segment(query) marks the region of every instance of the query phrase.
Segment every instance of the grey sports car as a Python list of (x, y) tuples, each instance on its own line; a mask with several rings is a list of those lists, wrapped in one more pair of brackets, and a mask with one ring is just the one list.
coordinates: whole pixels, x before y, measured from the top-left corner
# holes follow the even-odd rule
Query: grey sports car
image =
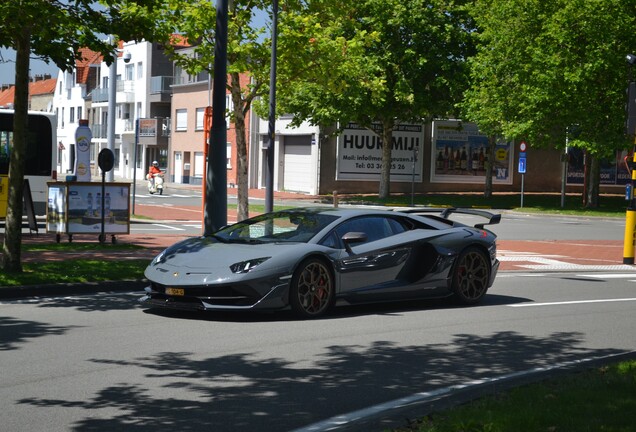
[[(494, 281), (499, 265), (496, 255), (496, 236), (483, 226), (499, 223), (501, 215), (480, 210), (464, 209), (414, 209), (398, 211), (325, 208), (300, 208), (268, 213), (222, 228), (211, 236), (190, 238), (168, 248), (155, 257), (145, 271), (145, 276), (151, 283), (141, 301), (147, 306), (191, 310), (272, 310), (290, 308), (301, 318), (313, 318), (323, 315), (335, 302), (347, 304), (394, 301), (449, 296), (463, 304), (474, 304), (480, 301)], [(484, 217), (488, 221), (471, 226), (449, 219), (453, 213), (465, 213)]]

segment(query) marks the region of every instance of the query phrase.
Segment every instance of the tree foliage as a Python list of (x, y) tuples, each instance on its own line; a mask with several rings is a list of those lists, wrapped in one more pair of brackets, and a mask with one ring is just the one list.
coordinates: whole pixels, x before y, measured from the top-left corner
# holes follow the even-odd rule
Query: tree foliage
[[(295, 114), (294, 125), (306, 121), (319, 125), (339, 124), (343, 126), (352, 121), (369, 128), (373, 122), (381, 123), (382, 142), (391, 144), (393, 127), (396, 122), (420, 121), (450, 114), (461, 97), (467, 78), (466, 59), (473, 53), (469, 33), (473, 25), (462, 1), (435, 0), (424, 2), (420, 0), (345, 0), (337, 2), (326, 0), (306, 0), (300, 9), (289, 9), (281, 15), (279, 70), (280, 82), (279, 99), (282, 111)], [(379, 193), (380, 197), (387, 197), (390, 192), (391, 145), (383, 145), (383, 164)]]
[[(165, 27), (159, 25), (164, 4), (164, 0), (104, 0), (100, 1), (86, 0), (76, 0), (72, 2), (61, 0), (14, 0), (0, 2), (0, 16), (7, 17), (0, 28), (0, 47), (16, 49), (14, 139), (9, 168), (9, 183), (8, 204), (3, 247), (2, 266), (5, 271), (22, 272), (20, 248), (21, 244), (22, 209), (24, 174), (24, 156), (26, 145), (29, 73), (30, 55), (54, 62), (61, 70), (73, 70), (76, 59), (81, 55), (79, 49), (83, 46), (103, 53), (108, 63), (114, 59), (114, 47), (117, 39), (130, 40), (154, 40)], [(104, 34), (115, 35), (112, 44), (105, 40)]]
[(470, 60), (472, 83), (463, 104), (467, 118), (477, 123), (485, 133), (527, 140), (530, 146), (564, 148), (566, 141), (566, 133), (569, 129), (569, 145), (580, 147), (595, 157), (607, 156), (627, 145), (624, 133), (625, 111), (625, 90), (628, 72), (625, 56), (636, 48), (636, 0), (557, 0), (548, 2), (537, 0), (476, 0), (472, 12), (479, 29), (475, 34), (478, 45), (477, 55)]

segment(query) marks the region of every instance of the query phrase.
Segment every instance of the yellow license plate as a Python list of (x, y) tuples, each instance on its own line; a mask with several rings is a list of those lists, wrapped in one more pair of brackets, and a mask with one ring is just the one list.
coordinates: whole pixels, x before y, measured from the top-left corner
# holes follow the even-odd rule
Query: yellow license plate
[(165, 292), (167, 295), (184, 296), (184, 289), (178, 288), (167, 288), (166, 287)]

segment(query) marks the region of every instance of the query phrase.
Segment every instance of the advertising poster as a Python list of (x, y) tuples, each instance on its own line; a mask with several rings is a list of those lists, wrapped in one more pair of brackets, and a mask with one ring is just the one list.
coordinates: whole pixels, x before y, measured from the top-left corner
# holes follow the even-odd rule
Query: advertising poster
[(63, 185), (56, 185), (54, 186), (50, 185), (48, 189), (48, 201), (46, 219), (46, 226), (47, 232), (66, 232), (66, 205), (65, 201), (66, 193), (66, 187)]
[[(433, 132), (431, 162), (431, 183), (485, 183), (486, 172), (485, 167), (488, 160), (488, 137), (480, 132), (475, 124), (457, 121), (434, 121), (433, 126)], [(511, 142), (497, 142), (495, 152), (495, 158), (492, 168), (493, 183), (512, 184), (512, 167), (513, 157), (512, 152), (513, 146)]]
[[(372, 124), (373, 131), (353, 123), (349, 123), (337, 140), (337, 161), (336, 180), (355, 180), (363, 181), (370, 180), (379, 181), (381, 177), (382, 161), (382, 148), (383, 144), (380, 136), (382, 129), (381, 124)], [(391, 182), (421, 182), (422, 176), (422, 164), (421, 151), (424, 141), (424, 125), (414, 124), (399, 124), (394, 127), (393, 134), (391, 170)]]
[[(631, 175), (626, 166), (624, 160), (628, 153), (625, 149), (622, 151), (617, 151), (614, 158), (601, 159), (600, 164), (600, 185), (609, 185), (624, 186), (631, 181)], [(585, 156), (582, 149), (570, 147), (568, 153), (567, 184), (574, 185), (583, 185), (585, 173)]]
[(129, 185), (116, 185), (110, 184), (105, 186), (105, 195), (102, 201), (102, 188), (99, 183), (93, 184), (68, 184), (68, 233), (101, 233), (102, 203), (104, 207), (104, 232), (110, 234), (129, 232)]

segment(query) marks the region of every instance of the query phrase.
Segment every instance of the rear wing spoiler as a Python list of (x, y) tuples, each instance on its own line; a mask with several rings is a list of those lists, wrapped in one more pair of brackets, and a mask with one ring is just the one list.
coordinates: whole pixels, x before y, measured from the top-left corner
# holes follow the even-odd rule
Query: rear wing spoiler
[(488, 211), (484, 210), (465, 208), (447, 207), (449, 208), (413, 208), (396, 210), (405, 213), (420, 215), (427, 215), (433, 213), (439, 213), (439, 218), (448, 219), (451, 214), (455, 213), (480, 216), (488, 219), (488, 222), (481, 223), (474, 225), (477, 228), (482, 229), (487, 225), (492, 225), (500, 223), (501, 218), (501, 214), (492, 213)]

